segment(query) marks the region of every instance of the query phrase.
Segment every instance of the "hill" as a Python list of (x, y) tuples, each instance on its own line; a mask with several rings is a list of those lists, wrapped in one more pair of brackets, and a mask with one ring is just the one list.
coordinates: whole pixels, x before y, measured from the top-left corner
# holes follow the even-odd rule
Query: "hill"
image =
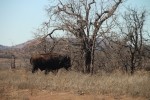
[(4, 50), (9, 49), (11, 48), (8, 46), (0, 45), (0, 50)]

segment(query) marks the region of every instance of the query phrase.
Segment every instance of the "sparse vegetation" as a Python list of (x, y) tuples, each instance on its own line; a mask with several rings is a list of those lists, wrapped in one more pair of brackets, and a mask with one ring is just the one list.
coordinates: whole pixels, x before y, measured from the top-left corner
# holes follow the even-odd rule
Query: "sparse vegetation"
[[(12, 95), (13, 91), (25, 90), (29, 90), (30, 91), (30, 95), (34, 94), (34, 90), (38, 90), (57, 91), (73, 91), (78, 93), (78, 92), (94, 94), (103, 94), (122, 95), (126, 95), (138, 97), (150, 98), (150, 93), (149, 95), (150, 89), (150, 84), (149, 86), (150, 80), (150, 73), (141, 71), (136, 73), (133, 75), (121, 74), (120, 72), (116, 72), (111, 74), (101, 72), (92, 76), (90, 75), (72, 71), (68, 72), (65, 72), (65, 70), (60, 70), (55, 76), (53, 73), (47, 74), (49, 75), (44, 75), (43, 72), (39, 72), (34, 74), (31, 73), (31, 71), (26, 71), (23, 69), (12, 71), (6, 70), (2, 69), (4, 70), (0, 70), (0, 93), (1, 97), (8, 98), (6, 97), (12, 98), (16, 95)], [(29, 98), (23, 96), (21, 98)], [(17, 98), (20, 98), (20, 94)]]

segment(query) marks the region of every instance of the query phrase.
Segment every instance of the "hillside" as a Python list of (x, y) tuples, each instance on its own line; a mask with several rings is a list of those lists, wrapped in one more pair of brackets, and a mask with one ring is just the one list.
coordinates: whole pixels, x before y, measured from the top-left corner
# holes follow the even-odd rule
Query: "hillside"
[(0, 50), (4, 50), (9, 49), (11, 48), (8, 46), (0, 45)]

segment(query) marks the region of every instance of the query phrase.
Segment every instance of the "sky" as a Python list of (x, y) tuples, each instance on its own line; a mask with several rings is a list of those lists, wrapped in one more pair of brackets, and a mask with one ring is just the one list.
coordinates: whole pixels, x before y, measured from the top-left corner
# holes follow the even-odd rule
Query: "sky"
[[(42, 23), (42, 22), (46, 21), (47, 17), (45, 9), (46, 7), (52, 0), (0, 0), (0, 45), (12, 46), (15, 45), (25, 42), (34, 38), (34, 34), (33, 33)], [(140, 9), (144, 8), (150, 11), (150, 0), (127, 0), (128, 1), (124, 4), (126, 5), (129, 5), (136, 8)]]
[(8, 46), (10, 46), (22, 43), (33, 38), (34, 38), (33, 32), (46, 20), (46, 14), (45, 9), (47, 4), (48, 6), (48, 0), (0, 0), (0, 44)]

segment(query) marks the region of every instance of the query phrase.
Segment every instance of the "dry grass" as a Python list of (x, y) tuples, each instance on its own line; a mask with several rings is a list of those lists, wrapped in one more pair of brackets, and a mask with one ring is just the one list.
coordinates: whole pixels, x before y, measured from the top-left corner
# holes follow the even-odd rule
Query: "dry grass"
[[(17, 70), (13, 71), (7, 70), (0, 70), (0, 97), (7, 97), (7, 100), (9, 100), (10, 94), (13, 91), (25, 90), (27, 89), (31, 91), (30, 93), (32, 96), (34, 89), (39, 90), (58, 91), (73, 91), (77, 93), (86, 93), (103, 94), (122, 95), (128, 95), (138, 97), (143, 97), (150, 98), (150, 73), (146, 72), (139, 72), (132, 76), (128, 75), (122, 74), (118, 72), (110, 74), (102, 73), (91, 76), (89, 75), (76, 72), (73, 71), (67, 72), (63, 70), (59, 71), (56, 76), (55, 74), (50, 73), (46, 75), (42, 72), (40, 72), (33, 74), (29, 71), (26, 71), (22, 69), (23, 70)], [(28, 97), (24, 96), (20, 99), (27, 100), (28, 100)], [(17, 100), (19, 96), (20, 95), (18, 95)], [(13, 99), (16, 98), (15, 96)]]

